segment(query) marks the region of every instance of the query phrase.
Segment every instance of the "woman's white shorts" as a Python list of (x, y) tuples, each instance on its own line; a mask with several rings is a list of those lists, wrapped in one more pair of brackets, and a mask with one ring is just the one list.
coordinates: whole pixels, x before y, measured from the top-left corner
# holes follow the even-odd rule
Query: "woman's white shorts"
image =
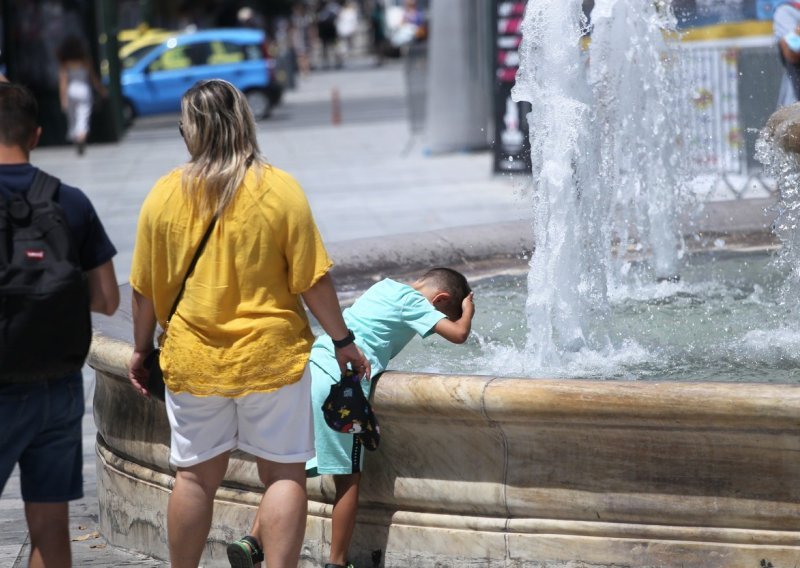
[(315, 455), (313, 423), (311, 410), (310, 373), (307, 367), (300, 381), (267, 393), (255, 393), (236, 398), (229, 398), (217, 396), (201, 397), (186, 393), (172, 393), (167, 389), (165, 399), (171, 431), (170, 463), (178, 467), (187, 467), (201, 463), (230, 450), (239, 449), (260, 458), (281, 463), (303, 463)]

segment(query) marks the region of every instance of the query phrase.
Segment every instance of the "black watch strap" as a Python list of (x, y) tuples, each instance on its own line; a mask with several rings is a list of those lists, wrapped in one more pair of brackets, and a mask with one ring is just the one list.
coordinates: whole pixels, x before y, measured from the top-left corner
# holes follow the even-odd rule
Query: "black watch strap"
[(332, 339), (333, 346), (338, 349), (344, 348), (354, 342), (355, 336), (352, 330), (348, 329), (348, 334), (343, 338), (338, 340)]

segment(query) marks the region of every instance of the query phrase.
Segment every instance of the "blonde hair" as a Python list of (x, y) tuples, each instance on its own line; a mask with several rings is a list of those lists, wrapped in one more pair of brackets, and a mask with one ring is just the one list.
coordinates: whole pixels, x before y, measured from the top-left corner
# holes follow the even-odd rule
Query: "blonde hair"
[(224, 80), (213, 79), (198, 82), (185, 93), (181, 102), (181, 131), (191, 158), (182, 173), (182, 187), (202, 213), (222, 212), (231, 201), (242, 183), (250, 166), (266, 164), (259, 150), (254, 119), (246, 98), (235, 86)]

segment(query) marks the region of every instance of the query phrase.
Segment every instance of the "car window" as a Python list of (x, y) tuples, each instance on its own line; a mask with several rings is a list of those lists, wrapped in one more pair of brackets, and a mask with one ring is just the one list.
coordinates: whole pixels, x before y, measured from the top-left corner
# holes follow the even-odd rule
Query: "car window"
[(145, 55), (159, 45), (154, 43), (153, 45), (149, 45), (140, 47), (132, 52), (122, 60), (122, 64), (124, 69), (129, 69), (136, 65)]
[(188, 45), (181, 45), (168, 49), (149, 65), (149, 71), (164, 71), (177, 70), (187, 68), (192, 65), (192, 60), (187, 52)]
[(210, 52), (207, 63), (209, 65), (219, 65), (237, 63), (241, 62), (246, 58), (241, 46), (232, 43), (221, 41), (212, 41), (210, 44)]
[(211, 45), (207, 42), (200, 42), (196, 43), (193, 43), (186, 46), (186, 54), (189, 58), (192, 66), (207, 65), (211, 52)]
[(244, 46), (244, 51), (248, 60), (258, 60), (263, 58), (263, 52), (261, 46), (254, 44), (248, 44)]

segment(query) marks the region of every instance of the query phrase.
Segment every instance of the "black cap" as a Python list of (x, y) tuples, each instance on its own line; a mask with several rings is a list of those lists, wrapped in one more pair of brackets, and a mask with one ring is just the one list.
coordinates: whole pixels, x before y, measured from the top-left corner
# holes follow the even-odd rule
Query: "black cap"
[(380, 431), (377, 418), (373, 412), (370, 404), (362, 389), (359, 377), (349, 369), (342, 377), (340, 381), (332, 385), (328, 396), (322, 406), (323, 415), (327, 425), (337, 432), (356, 435), (366, 449), (372, 451), (378, 448), (380, 440)]

